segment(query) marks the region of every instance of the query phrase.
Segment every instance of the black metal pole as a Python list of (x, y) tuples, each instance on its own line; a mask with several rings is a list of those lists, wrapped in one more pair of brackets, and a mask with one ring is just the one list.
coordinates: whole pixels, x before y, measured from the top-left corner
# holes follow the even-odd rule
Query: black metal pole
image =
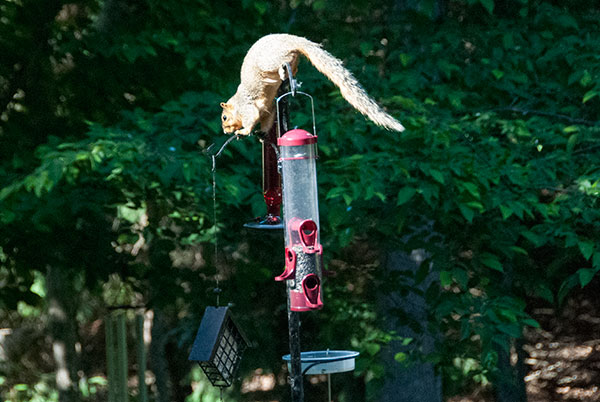
[(292, 402), (303, 402), (304, 398), (303, 389), (303, 379), (301, 365), (300, 329), (300, 313), (291, 311), (290, 306), (289, 291), (288, 293), (288, 328), (289, 336), (290, 358), (290, 364), (291, 368), (290, 373), (290, 378), (291, 396)]
[[(303, 382), (303, 378), (301, 366), (300, 325), (300, 313), (291, 311), (290, 306), (290, 286), (288, 282), (286, 286), (287, 295), (288, 317), (288, 328), (290, 356), (290, 376), (291, 398), (292, 402), (304, 402)], [(280, 121), (276, 122), (279, 126), (279, 131), (282, 135), (288, 131), (290, 122), (288, 102), (286, 97), (279, 102)], [(279, 96), (290, 91), (290, 86), (289, 81), (284, 81), (280, 87), (278, 93)]]

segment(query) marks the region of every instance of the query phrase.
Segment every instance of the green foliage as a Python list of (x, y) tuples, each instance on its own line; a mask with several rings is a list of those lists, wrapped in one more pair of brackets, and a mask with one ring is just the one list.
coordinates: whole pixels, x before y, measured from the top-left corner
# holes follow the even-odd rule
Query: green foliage
[[(337, 90), (305, 61), (298, 72), (304, 89), (315, 96), (320, 157), (319, 174), (321, 225), (327, 265), (339, 273), (326, 284), (326, 309), (317, 317), (307, 317), (302, 326), (320, 335), (313, 342), (361, 350), (357, 373), (374, 390), (386, 371), (379, 359), (383, 345), (403, 341), (381, 329), (375, 309), (378, 292), (420, 293), (430, 306), (428, 323), (413, 323), (400, 307), (395, 317), (418, 332), (425, 327), (440, 334), (434, 353), (420, 357), (418, 340), (406, 341), (406, 351), (395, 355), (400, 365), (419, 358), (434, 362), (453, 384), (493, 381), (498, 348), (506, 348), (525, 326), (539, 327), (530, 316), (530, 301), (560, 305), (572, 291), (595, 284), (600, 270), (599, 149), (600, 68), (598, 64), (597, 5), (582, 0), (561, 8), (551, 2), (474, 0), (462, 2), (414, 2), (353, 1), (342, 8), (334, 1), (251, 2), (165, 1), (115, 1), (45, 2), (43, 7), (26, 0), (0, 3), (0, 103), (0, 308), (32, 321), (45, 309), (44, 276), (48, 265), (63, 267), (95, 303), (112, 305), (141, 303), (170, 312), (178, 348), (188, 348), (204, 306), (215, 301), (211, 293), (216, 273), (222, 278), (223, 299), (234, 303), (259, 350), (248, 352), (246, 369), (277, 366), (286, 346), (269, 344), (270, 339), (280, 339), (285, 309), (283, 290), (271, 281), (278, 268), (273, 266), (273, 249), (279, 250), (281, 238), (260, 237), (242, 230), (240, 224), (265, 211), (260, 191), (260, 149), (254, 137), (233, 142), (216, 161), (216, 222), (213, 216), (213, 175), (208, 146), (226, 140), (220, 133), (218, 104), (234, 92), (243, 55), (253, 41), (267, 32), (284, 31), (306, 35), (343, 59), (369, 92), (408, 128), (404, 134), (384, 133), (352, 111)], [(426, 249), (428, 258), (412, 277), (382, 278), (379, 257), (390, 250)], [(33, 399), (33, 387), (10, 379), (6, 400)], [(215, 400), (194, 371), (186, 381), (196, 384), (190, 400)], [(422, 284), (431, 274), (438, 278), (421, 293), (407, 284)], [(91, 320), (103, 312), (80, 306), (80, 317)], [(308, 113), (298, 110), (293, 124), (308, 125)], [(96, 386), (90, 380), (80, 391), (93, 400)], [(218, 236), (219, 256), (214, 256), (214, 242)]]
[[(35, 384), (31, 385), (24, 383), (18, 383), (9, 388), (3, 398), (7, 402), (58, 402), (58, 393), (54, 388), (52, 383), (51, 385), (52, 380), (50, 376), (45, 376), (47, 377)], [(0, 385), (2, 385), (1, 380)]]
[(194, 367), (190, 372), (190, 376), (193, 392), (186, 398), (186, 402), (216, 402), (220, 400), (220, 396), (219, 392), (216, 388), (212, 387), (209, 381), (207, 380), (200, 367)]

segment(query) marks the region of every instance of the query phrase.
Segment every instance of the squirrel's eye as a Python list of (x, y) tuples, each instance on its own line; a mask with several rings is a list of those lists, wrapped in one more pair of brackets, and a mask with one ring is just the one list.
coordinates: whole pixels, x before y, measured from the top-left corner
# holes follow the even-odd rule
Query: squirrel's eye
[(227, 116), (225, 115), (223, 115), (222, 118), (223, 121), (227, 121)]

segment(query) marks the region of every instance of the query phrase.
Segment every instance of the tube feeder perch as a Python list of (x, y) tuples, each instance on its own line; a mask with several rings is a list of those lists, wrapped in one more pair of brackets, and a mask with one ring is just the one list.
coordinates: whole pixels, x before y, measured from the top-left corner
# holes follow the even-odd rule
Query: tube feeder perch
[(190, 361), (197, 361), (213, 386), (220, 387), (227, 387), (231, 385), (240, 363), (242, 354), (249, 344), (248, 340), (235, 323), (228, 307), (214, 307), (210, 306), (206, 309), (195, 339), (189, 358)]

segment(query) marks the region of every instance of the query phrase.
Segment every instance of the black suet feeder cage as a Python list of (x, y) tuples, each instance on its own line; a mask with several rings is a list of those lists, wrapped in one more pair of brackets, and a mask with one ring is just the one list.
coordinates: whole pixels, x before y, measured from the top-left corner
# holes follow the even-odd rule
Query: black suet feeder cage
[(249, 342), (234, 321), (228, 307), (214, 307), (210, 306), (206, 309), (195, 339), (189, 358), (190, 361), (197, 361), (213, 386), (220, 387), (227, 387), (231, 385), (245, 349), (249, 346)]

